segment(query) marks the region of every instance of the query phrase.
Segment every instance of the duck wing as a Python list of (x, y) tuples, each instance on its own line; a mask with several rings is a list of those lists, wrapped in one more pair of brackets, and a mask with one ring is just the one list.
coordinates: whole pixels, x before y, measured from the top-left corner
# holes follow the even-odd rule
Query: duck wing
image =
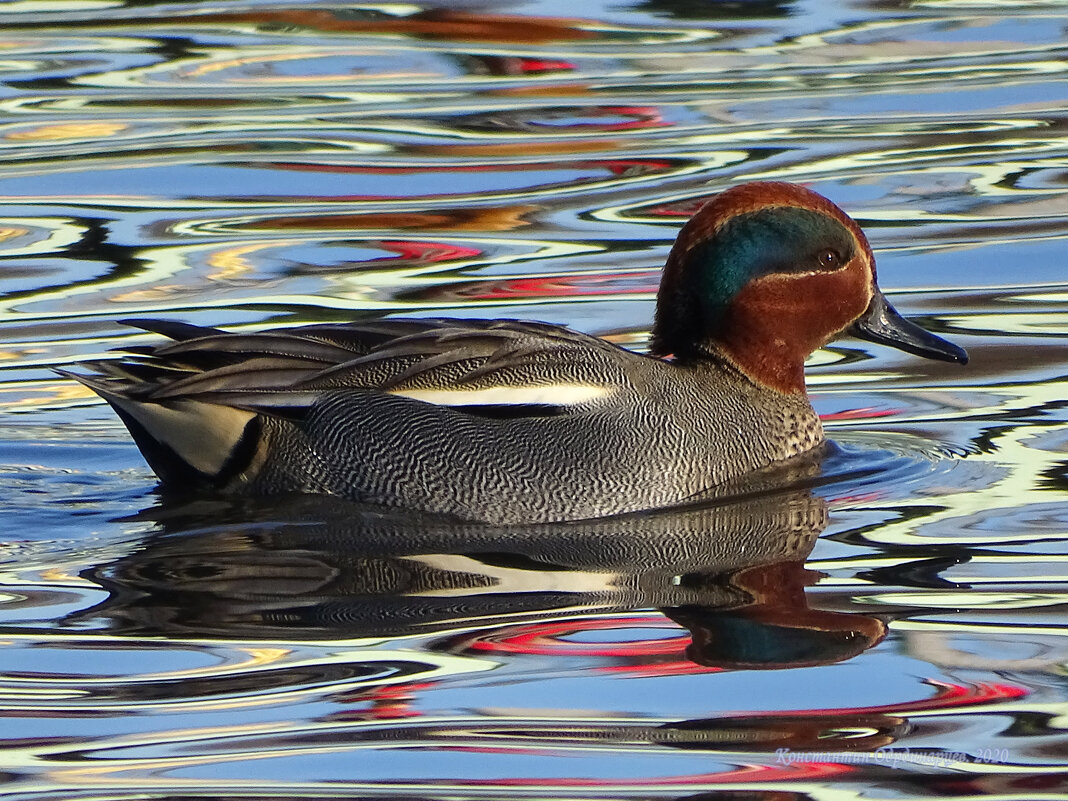
[(629, 372), (644, 358), (597, 338), (554, 325), (507, 320), (395, 319), (366, 323), (303, 326), (250, 333), (233, 333), (168, 321), (136, 320), (124, 322), (169, 337), (174, 341), (156, 346), (128, 348), (125, 359), (87, 363), (92, 375), (69, 374), (109, 400), (166, 405), (189, 401), (290, 418), (301, 418), (324, 393), (340, 389), (363, 389), (408, 397), (477, 414), (512, 417), (556, 414), (603, 400), (626, 387)]

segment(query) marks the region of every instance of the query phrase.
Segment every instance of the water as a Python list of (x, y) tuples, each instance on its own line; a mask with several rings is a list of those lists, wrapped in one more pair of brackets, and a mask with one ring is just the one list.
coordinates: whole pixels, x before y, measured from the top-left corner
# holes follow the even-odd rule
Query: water
[[(1052, 3), (695, 3), (673, 2), (453, 4), (169, 3), (77, 0), (0, 5), (0, 494), (0, 706), (4, 794), (13, 799), (235, 798), (549, 798), (1063, 796), (1065, 788), (1065, 555), (1068, 171), (1063, 7)], [(399, 314), (527, 317), (555, 321), (643, 348), (659, 271), (677, 226), (703, 197), (741, 179), (801, 180), (855, 214), (876, 247), (882, 284), (900, 310), (967, 347), (973, 362), (962, 370), (846, 339), (815, 355), (808, 371), (813, 399), (838, 447), (818, 474), (803, 469), (794, 488), (737, 504), (607, 522), (508, 531), (389, 518), (319, 503), (165, 504), (121, 424), (86, 392), (48, 369), (149, 339), (115, 321), (149, 315), (248, 329)]]

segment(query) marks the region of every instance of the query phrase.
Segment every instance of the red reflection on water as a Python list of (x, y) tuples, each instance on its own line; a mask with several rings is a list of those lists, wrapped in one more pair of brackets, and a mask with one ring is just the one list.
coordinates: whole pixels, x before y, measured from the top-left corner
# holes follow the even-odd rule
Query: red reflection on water
[(435, 686), (435, 682), (406, 682), (398, 684), (376, 686), (350, 693), (339, 694), (332, 699), (338, 703), (369, 703), (369, 708), (354, 710), (348, 710), (328, 716), (327, 720), (395, 720), (422, 716), (424, 713), (417, 710), (414, 706), (420, 691), (427, 690)]
[(855, 772), (856, 767), (833, 762), (805, 762), (787, 766), (747, 765), (738, 768), (717, 773), (703, 773), (664, 777), (615, 779), (559, 778), (472, 779), (462, 782), (465, 786), (554, 787), (595, 787), (621, 785), (646, 787), (651, 786), (685, 786), (720, 783), (821, 780), (839, 777)]
[(565, 72), (577, 69), (577, 65), (573, 62), (556, 59), (534, 58), (503, 56), (477, 56), (474, 60), (483, 67), (488, 74), (509, 76), (553, 72)]
[[(605, 107), (604, 112), (631, 117), (632, 119), (608, 125), (600, 124), (596, 126), (605, 130), (615, 131), (664, 127), (670, 127), (670, 123), (664, 120), (659, 108), (654, 106), (625, 106), (621, 107)], [(664, 161), (665, 166), (671, 162)]]
[(239, 22), (293, 26), (324, 32), (356, 32), (364, 34), (382, 34), (464, 41), (543, 43), (599, 38), (600, 34), (582, 20), (574, 19), (496, 14), (458, 9), (429, 9), (406, 15), (361, 15), (345, 9), (290, 9), (249, 11), (242, 13), (207, 13), (191, 17), (173, 17), (172, 21), (193, 23), (199, 25), (228, 22)]
[[(659, 108), (655, 106), (608, 106), (586, 107), (579, 106), (555, 115), (543, 114), (540, 118), (532, 112), (527, 117), (515, 118), (530, 127), (543, 127), (568, 131), (579, 131), (592, 130), (614, 132), (631, 130), (670, 127)], [(642, 158), (625, 160), (630, 162), (661, 166), (664, 170), (669, 167), (675, 160)], [(599, 118), (613, 118), (622, 118), (615, 121)]]
[[(471, 258), (481, 255), (483, 251), (477, 249), (437, 242), (403, 241), (382, 241), (378, 244), (385, 249), (396, 253), (400, 259), (425, 263), (436, 263)], [(397, 257), (385, 257), (374, 261), (388, 261)]]
[(677, 626), (661, 616), (646, 616), (558, 621), (511, 627), (506, 635), (477, 639), (466, 645), (469, 650), (499, 653), (612, 657), (635, 657), (669, 655), (683, 655), (691, 639), (686, 634), (656, 639), (630, 639), (613, 643), (588, 643), (565, 641), (565, 637), (588, 631), (626, 630), (638, 627), (679, 630)]
[(848, 409), (837, 412), (821, 414), (820, 419), (826, 421), (845, 421), (863, 419), (871, 419), (894, 416), (904, 411), (902, 408), (880, 409), (873, 407), (864, 407), (855, 409)]
[[(613, 160), (602, 160), (593, 163), (601, 167), (606, 168), (613, 173), (619, 175), (654, 174), (660, 172), (667, 172), (672, 168), (673, 162), (666, 160), (659, 161), (648, 159), (615, 159)], [(634, 127), (628, 124), (621, 124), (621, 127)]]
[(659, 274), (659, 270), (636, 273), (613, 273), (597, 275), (528, 277), (487, 281), (480, 281), (458, 286), (454, 285), (430, 288), (419, 296), (426, 299), (443, 297), (485, 300), (512, 299), (516, 298), (575, 297), (655, 293)]

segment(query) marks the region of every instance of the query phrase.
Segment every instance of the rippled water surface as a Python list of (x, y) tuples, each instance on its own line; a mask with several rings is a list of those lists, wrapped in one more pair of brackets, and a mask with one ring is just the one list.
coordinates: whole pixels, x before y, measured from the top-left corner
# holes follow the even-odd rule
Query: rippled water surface
[[(0, 4), (0, 712), (0, 783), (10, 799), (346, 797), (424, 799), (1063, 797), (1068, 792), (1064, 535), (1068, 529), (1068, 249), (1068, 12), (1057, 2), (678, 2), (332, 3), (17, 0)], [(500, 530), (375, 515), (323, 501), (165, 504), (123, 426), (94, 396), (49, 370), (150, 339), (116, 320), (153, 315), (238, 328), (408, 315), (511, 316), (555, 321), (644, 348), (660, 267), (677, 227), (707, 194), (751, 178), (801, 181), (844, 205), (869, 232), (883, 284), (900, 310), (970, 349), (967, 369), (844, 339), (812, 357), (809, 388), (838, 449), (795, 489), (722, 506), (578, 525)]]

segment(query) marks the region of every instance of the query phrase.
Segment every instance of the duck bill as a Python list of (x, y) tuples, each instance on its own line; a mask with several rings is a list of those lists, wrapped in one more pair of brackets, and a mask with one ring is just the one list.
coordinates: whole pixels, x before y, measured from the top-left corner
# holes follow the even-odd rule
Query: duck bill
[(966, 364), (969, 357), (964, 349), (906, 320), (893, 308), (882, 293), (877, 288), (867, 309), (848, 331), (855, 336), (874, 342), (891, 346), (918, 356), (944, 361)]

